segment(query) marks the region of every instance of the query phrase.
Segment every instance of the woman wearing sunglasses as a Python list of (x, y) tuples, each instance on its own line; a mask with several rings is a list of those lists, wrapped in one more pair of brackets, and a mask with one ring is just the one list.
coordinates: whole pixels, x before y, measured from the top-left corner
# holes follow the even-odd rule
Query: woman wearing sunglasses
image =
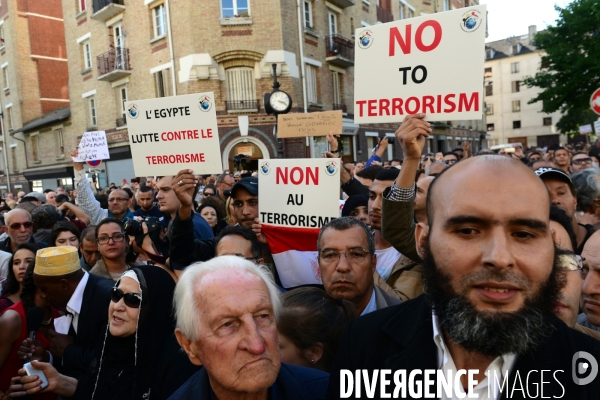
[(36, 253), (39, 248), (37, 245), (29, 243), (23, 243), (17, 247), (17, 249), (11, 258), (9, 264), (7, 279), (2, 282), (2, 295), (0, 298), (0, 313), (20, 300), (20, 294), (23, 287), (23, 280), (27, 267), (32, 260), (35, 260)]
[[(104, 340), (97, 344), (95, 356), (91, 362), (87, 373), (80, 380), (59, 374), (51, 364), (34, 362), (33, 365), (44, 372), (50, 384), (43, 392), (51, 392), (74, 399), (99, 400), (136, 399), (134, 400), (167, 398), (197, 370), (188, 362), (185, 354), (178, 350), (178, 345), (174, 338), (174, 322), (172, 314), (172, 300), (175, 283), (164, 270), (153, 266), (142, 266), (126, 271), (117, 282), (111, 293), (111, 300), (108, 310), (109, 321)], [(41, 391), (41, 382), (36, 376), (21, 376), (21, 394), (25, 391), (30, 395)], [(18, 373), (24, 375), (24, 369)]]

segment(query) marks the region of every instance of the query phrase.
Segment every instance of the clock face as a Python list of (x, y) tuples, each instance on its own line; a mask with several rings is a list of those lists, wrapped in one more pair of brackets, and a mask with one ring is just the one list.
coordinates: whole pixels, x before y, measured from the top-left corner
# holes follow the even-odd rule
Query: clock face
[(272, 108), (276, 111), (285, 111), (289, 107), (290, 103), (290, 99), (288, 94), (284, 92), (280, 91), (275, 91), (277, 92), (272, 93), (270, 97), (270, 104)]

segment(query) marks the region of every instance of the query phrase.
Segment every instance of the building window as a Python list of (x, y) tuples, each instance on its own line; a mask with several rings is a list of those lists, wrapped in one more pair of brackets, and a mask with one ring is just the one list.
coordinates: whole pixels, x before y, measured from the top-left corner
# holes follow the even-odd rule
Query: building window
[(97, 125), (97, 119), (96, 108), (95, 99), (93, 96), (88, 99), (89, 117), (89, 123), (90, 123), (89, 127), (96, 127)]
[(312, 12), (312, 1), (306, 0), (304, 2), (304, 25), (305, 27), (310, 29), (314, 29), (313, 23)]
[(337, 15), (334, 13), (329, 11), (328, 16), (329, 34), (332, 35), (337, 34)]
[(17, 172), (18, 171), (17, 156), (17, 147), (15, 146), (16, 147), (11, 147), (11, 156), (12, 170), (13, 172)]
[(84, 68), (84, 70), (91, 69), (92, 67), (92, 63), (91, 48), (90, 43), (91, 42), (87, 41), (82, 44), (83, 48)]
[(12, 103), (10, 104), (5, 106), (6, 109), (5, 114), (5, 122), (7, 127), (12, 130), (14, 128), (13, 124), (13, 120)]
[(485, 87), (485, 95), (488, 96), (492, 96), (493, 94), (493, 86), (492, 82), (488, 82), (487, 86), (486, 84)]
[(493, 104), (490, 104), (486, 103), (486, 115), (493, 115), (494, 113)]
[(334, 109), (336, 109), (334, 105), (338, 105), (338, 107), (341, 107), (342, 105), (341, 82), (340, 73), (333, 71), (332, 74), (333, 97)]
[(249, 0), (221, 0), (222, 18), (245, 17), (250, 16), (249, 9)]
[(0, 24), (0, 47), (4, 47), (5, 43), (5, 36), (3, 24)]
[(82, 12), (86, 10), (86, 1), (88, 0), (77, 0), (79, 9), (79, 12)]
[(247, 67), (241, 67), (237, 68), (231, 68), (226, 70), (226, 76), (227, 102), (241, 102), (239, 106), (245, 102), (252, 102), (256, 100), (254, 69)]
[(487, 123), (487, 131), (494, 131), (494, 125), (493, 123), (489, 123), (488, 125)]
[(162, 36), (166, 34), (166, 25), (165, 8), (164, 3), (152, 8), (153, 23), (154, 29), (154, 37), (158, 37)]
[(170, 67), (157, 72), (155, 74), (154, 72), (156, 91), (156, 97), (167, 97), (171, 96), (170, 73)]
[(410, 9), (409, 9), (407, 13), (407, 18), (413, 18), (414, 16), (414, 11)]
[(519, 120), (515, 121), (513, 121), (513, 129), (520, 129), (521, 127), (521, 121)]
[(518, 73), (519, 71), (519, 62), (513, 62), (515, 63), (511, 63), (511, 73)]
[(492, 68), (490, 67), (488, 67), (484, 69), (484, 78), (491, 78), (492, 76)]
[(486, 49), (486, 59), (490, 59), (494, 58), (495, 52), (493, 49)]
[(447, 11), (451, 10), (450, 0), (442, 0), (442, 3), (443, 11)]
[(5, 91), (9, 89), (9, 82), (8, 67), (8, 63), (7, 63), (2, 66), (2, 71), (3, 87)]
[(35, 161), (40, 161), (39, 156), (39, 135), (34, 135), (36, 136), (31, 136), (32, 152), (34, 162)]
[(515, 100), (517, 101), (512, 101), (512, 112), (520, 112), (521, 110), (520, 100)]
[(405, 19), (404, 6), (405, 5), (400, 4), (399, 9), (399, 20)]
[(544, 117), (543, 120), (543, 126), (551, 126), (552, 124), (552, 117)]
[(307, 94), (307, 98), (309, 103), (318, 104), (317, 83), (317, 68), (312, 65), (306, 64), (306, 74)]
[(63, 133), (62, 129), (58, 129), (57, 131), (56, 129), (56, 139), (58, 152), (58, 156), (64, 156), (64, 142)]
[(520, 87), (521, 81), (512, 81), (511, 85), (513, 93), (520, 92)]
[(127, 89), (124, 85), (123, 87), (118, 88), (118, 99), (121, 105), (120, 113), (119, 114), (119, 118), (123, 120), (116, 125), (121, 126), (127, 125), (126, 124), (126, 111), (125, 104), (127, 101)]
[(41, 180), (33, 180), (35, 181), (31, 181), (31, 185), (32, 191), (42, 193), (44, 189), (43, 186), (43, 181)]
[(521, 44), (513, 44), (515, 45), (511, 45), (510, 51), (511, 49), (511, 54), (513, 54), (514, 55), (519, 53), (521, 49)]

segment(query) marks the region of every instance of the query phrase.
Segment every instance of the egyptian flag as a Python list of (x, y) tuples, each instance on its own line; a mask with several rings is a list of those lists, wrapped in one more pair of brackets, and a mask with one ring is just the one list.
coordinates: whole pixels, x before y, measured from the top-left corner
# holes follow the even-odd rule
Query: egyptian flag
[(262, 224), (262, 232), (267, 238), (279, 277), (283, 287), (288, 288), (310, 284), (322, 284), (318, 262), (317, 249), (317, 241), (320, 230), (319, 228), (300, 228)]

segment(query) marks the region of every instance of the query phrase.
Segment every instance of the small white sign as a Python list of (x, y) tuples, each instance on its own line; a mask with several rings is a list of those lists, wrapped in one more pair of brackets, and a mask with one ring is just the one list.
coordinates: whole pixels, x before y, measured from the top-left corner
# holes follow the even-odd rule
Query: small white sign
[(180, 170), (190, 168), (197, 174), (210, 174), (222, 172), (221, 158), (214, 97), (213, 92), (170, 97), (131, 101), (126, 103), (126, 116), (132, 157), (136, 176), (154, 176), (175, 175)]
[(483, 85), (486, 21), (486, 5), (480, 5), (441, 13), (360, 28), (355, 31), (354, 123), (372, 123), (401, 122), (406, 115), (425, 113), (428, 121), (460, 119), (481, 119), (483, 108)]
[(73, 161), (78, 162), (82, 162), (98, 160), (105, 160), (110, 158), (107, 142), (105, 131), (92, 131), (90, 132), (85, 132), (78, 146), (78, 157), (73, 158)]
[(341, 159), (317, 158), (315, 159), (263, 159), (259, 161), (259, 199), (259, 213), (262, 223), (274, 225), (301, 227), (319, 228), (333, 219), (339, 217), (339, 196)]
[(600, 120), (596, 120), (598, 121), (594, 121), (594, 128), (596, 135), (600, 134)]
[(590, 124), (587, 125), (579, 126), (579, 133), (582, 134), (588, 134), (593, 132), (592, 129), (592, 125)]

